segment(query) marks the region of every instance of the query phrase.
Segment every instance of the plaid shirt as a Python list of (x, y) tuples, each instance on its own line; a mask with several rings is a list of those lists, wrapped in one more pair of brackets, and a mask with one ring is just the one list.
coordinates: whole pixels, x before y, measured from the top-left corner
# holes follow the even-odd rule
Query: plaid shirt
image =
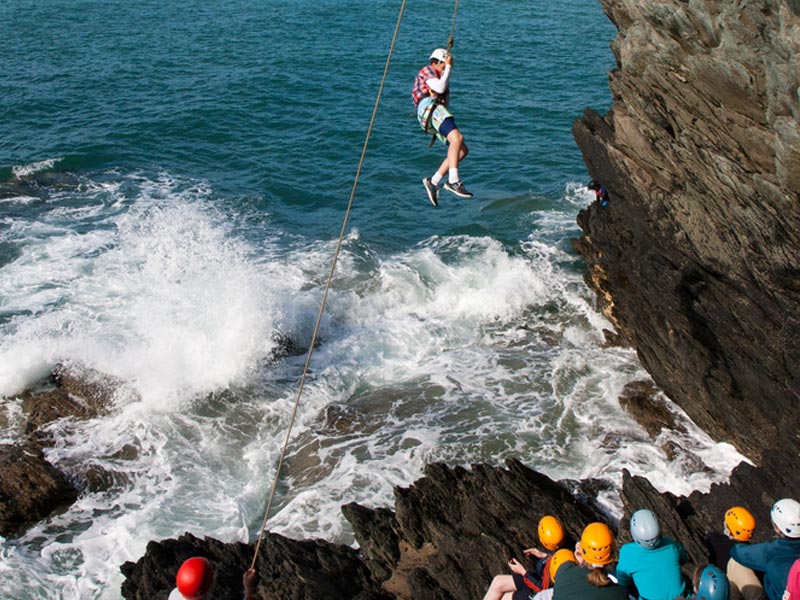
[[(415, 107), (418, 105), (421, 99), (429, 95), (432, 92), (427, 84), (427, 79), (434, 79), (439, 77), (439, 75), (432, 65), (427, 65), (420, 70), (415, 80), (412, 92), (412, 96)], [(447, 99), (448, 93), (447, 91), (442, 95), (445, 105), (447, 104)]]

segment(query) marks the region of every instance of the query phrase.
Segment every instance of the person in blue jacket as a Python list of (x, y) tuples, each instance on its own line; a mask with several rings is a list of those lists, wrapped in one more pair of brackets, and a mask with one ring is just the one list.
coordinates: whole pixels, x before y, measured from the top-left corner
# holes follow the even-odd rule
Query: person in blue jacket
[[(769, 600), (781, 600), (786, 586), (789, 572), (794, 561), (800, 557), (800, 503), (793, 499), (786, 498), (776, 501), (771, 510), (771, 520), (778, 537), (774, 541), (748, 545), (739, 544), (731, 548), (730, 557), (748, 569), (763, 573), (763, 588)], [(732, 578), (732, 583), (736, 583)]]
[(638, 591), (639, 597), (645, 600), (670, 600), (683, 595), (686, 590), (686, 582), (681, 572), (680, 565), (687, 561), (687, 555), (682, 545), (668, 537), (661, 535), (660, 526), (655, 516), (650, 510), (642, 509), (635, 512), (631, 517), (630, 526), (634, 542), (623, 545), (620, 550), (616, 574), (619, 584), (629, 589), (633, 583)]
[(596, 199), (600, 205), (600, 206), (604, 207), (608, 205), (609, 196), (607, 191), (605, 187), (595, 180), (591, 180), (587, 186), (588, 189), (594, 191), (596, 195)]

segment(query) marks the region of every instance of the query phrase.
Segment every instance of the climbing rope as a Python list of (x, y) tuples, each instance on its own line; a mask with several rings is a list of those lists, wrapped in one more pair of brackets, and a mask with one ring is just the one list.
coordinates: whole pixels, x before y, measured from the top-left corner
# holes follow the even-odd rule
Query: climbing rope
[[(446, 49), (449, 54), (454, 44), (454, 36), (458, 7), (458, 0), (455, 0), (454, 9), (450, 32)], [(427, 137), (430, 127), (436, 107), (436, 102), (431, 106), (425, 121), (424, 132)], [(437, 138), (435, 130), (429, 144), (429, 148), (432, 148)], [(439, 100), (437, 96), (437, 102)]]
[(458, 9), (458, 0), (455, 0), (454, 9), (451, 27), (450, 34), (448, 40), (447, 50), (450, 51), (454, 43), (454, 34), (456, 22), (457, 13)]
[(355, 177), (329, 273), (312, 336), (292, 413), (286, 434), (284, 443), (277, 466), (263, 521), (250, 568), (254, 568), (266, 529), (268, 519), (270, 514), (280, 475), (290, 440), (292, 430), (298, 410), (301, 396), (309, 368), (312, 355), (338, 258), (343, 241), (357, 186), (364, 162), (369, 141), (373, 128), (389, 68), (392, 55), (405, 8), (406, 0), (402, 0), (401, 6), (385, 65), (381, 81), (363, 146)]

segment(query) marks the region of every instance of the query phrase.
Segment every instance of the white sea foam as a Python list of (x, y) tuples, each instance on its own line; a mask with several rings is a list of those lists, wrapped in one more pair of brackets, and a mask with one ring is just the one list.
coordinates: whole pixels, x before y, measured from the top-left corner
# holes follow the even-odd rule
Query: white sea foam
[[(112, 597), (122, 580), (116, 566), (143, 554), (147, 541), (192, 532), (233, 542), (256, 535), (295, 397), (304, 355), (269, 364), (273, 332), (285, 333), (301, 345), (308, 343), (333, 248), (333, 241), (255, 246), (233, 234), (232, 223), (213, 209), (208, 189), (165, 179), (135, 181), (134, 199), (115, 198), (117, 186), (97, 188), (104, 201), (79, 209), (56, 209), (35, 223), (14, 223), (6, 235), (25, 242), (22, 257), (3, 267), (0, 289), (4, 309), (19, 315), (0, 327), (0, 394), (12, 395), (42, 377), (56, 362), (72, 361), (118, 377), (126, 383), (114, 414), (87, 422), (61, 422), (51, 428), (59, 444), (47, 455), (55, 463), (79, 477), (89, 464), (113, 475), (109, 490), (87, 493), (65, 513), (37, 525), (12, 547), (2, 543), (0, 574), (12, 589), (58, 590), (62, 598)], [(413, 483), (429, 462), (500, 464), (512, 455), (556, 478), (605, 477), (619, 484), (622, 467), (657, 478), (662, 487), (681, 494), (723, 478), (740, 457), (731, 447), (713, 443), (675, 409), (688, 434), (663, 433), (655, 442), (619, 407), (618, 396), (627, 382), (646, 377), (632, 350), (603, 348), (603, 329), (611, 326), (595, 309), (564, 237), (575, 235), (573, 203), (592, 200), (577, 183), (566, 191), (565, 209), (528, 214), (532, 234), (516, 248), (508, 248), (492, 238), (435, 237), (390, 256), (365, 246), (356, 229), (347, 234), (290, 445), (270, 529), (290, 535), (354, 542), (339, 507), (352, 500), (371, 506), (391, 506), (394, 486)], [(8, 435), (22, 424), (19, 406), (10, 401)], [(619, 498), (613, 492), (600, 498), (612, 515), (620, 513)], [(659, 447), (668, 441), (684, 449), (671, 462)]]
[(51, 169), (64, 158), (58, 157), (30, 163), (23, 165), (19, 165), (12, 167), (12, 172), (15, 177), (20, 178), (32, 175), (36, 173)]
[(78, 235), (60, 212), (48, 216), (58, 223), (32, 223), (17, 234), (31, 240), (15, 263), (6, 266), (0, 289), (6, 311), (35, 313), (15, 321), (12, 334), (0, 339), (0, 395), (16, 394), (59, 361), (80, 362), (133, 383), (142, 399), (153, 407), (176, 401), (177, 397), (205, 393), (244, 377), (257, 361), (272, 349), (270, 287), (246, 257), (249, 250), (244, 242), (232, 240), (214, 212), (201, 202), (180, 196), (165, 200), (155, 199), (145, 190), (143, 199), (129, 211), (111, 216), (104, 227)]

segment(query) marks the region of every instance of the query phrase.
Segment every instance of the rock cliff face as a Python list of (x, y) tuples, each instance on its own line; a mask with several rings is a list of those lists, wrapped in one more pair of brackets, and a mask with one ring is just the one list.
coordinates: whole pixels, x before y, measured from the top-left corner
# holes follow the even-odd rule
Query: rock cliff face
[(585, 235), (574, 244), (589, 264), (588, 280), (596, 289), (606, 312), (639, 353), (640, 359), (660, 387), (706, 430), (718, 439), (730, 441), (756, 461), (769, 446), (789, 451), (775, 458), (791, 469), (800, 449), (800, 140), (800, 2), (792, 0), (601, 0), (605, 11), (620, 32), (612, 46), (618, 65), (609, 76), (614, 106), (604, 117), (589, 109), (572, 127), (591, 176), (604, 184), (611, 198), (608, 206), (591, 205), (577, 219)]
[[(522, 551), (537, 544), (536, 527), (541, 515), (552, 514), (563, 522), (568, 535), (563, 546), (572, 547), (587, 523), (607, 519), (592, 502), (603, 482), (554, 481), (510, 459), (504, 469), (478, 464), (467, 470), (434, 463), (426, 468), (426, 476), (407, 488), (395, 488), (395, 507), (372, 509), (353, 503), (342, 508), (352, 527), (361, 551), (317, 540), (297, 541), (269, 534), (255, 562), (260, 578), (256, 591), (259, 598), (281, 599), (376, 600), (405, 599), (446, 600), (483, 597), (495, 574), (509, 574), (508, 559), (514, 557), (531, 569), (535, 566)], [(708, 532), (721, 531), (724, 512), (734, 503), (751, 507), (758, 521), (754, 541), (770, 540), (769, 507), (776, 498), (763, 493), (763, 480), (754, 480), (754, 468), (743, 464), (734, 471), (730, 483), (714, 486), (709, 494), (695, 493), (686, 498), (660, 493), (645, 479), (624, 472), (622, 493), (625, 509), (617, 543), (630, 542), (628, 516), (638, 508), (649, 508), (657, 514), (663, 532), (685, 545), (689, 559), (683, 570), (689, 577), (696, 566), (708, 563), (708, 551), (703, 541)], [(218, 567), (215, 599), (241, 599), (241, 577), (252, 561), (254, 546), (235, 543), (227, 544), (208, 538), (202, 540), (187, 533), (177, 539), (149, 543), (143, 558), (121, 566), (126, 578), (121, 594), (128, 599), (166, 599), (181, 562), (191, 556), (206, 556)]]

